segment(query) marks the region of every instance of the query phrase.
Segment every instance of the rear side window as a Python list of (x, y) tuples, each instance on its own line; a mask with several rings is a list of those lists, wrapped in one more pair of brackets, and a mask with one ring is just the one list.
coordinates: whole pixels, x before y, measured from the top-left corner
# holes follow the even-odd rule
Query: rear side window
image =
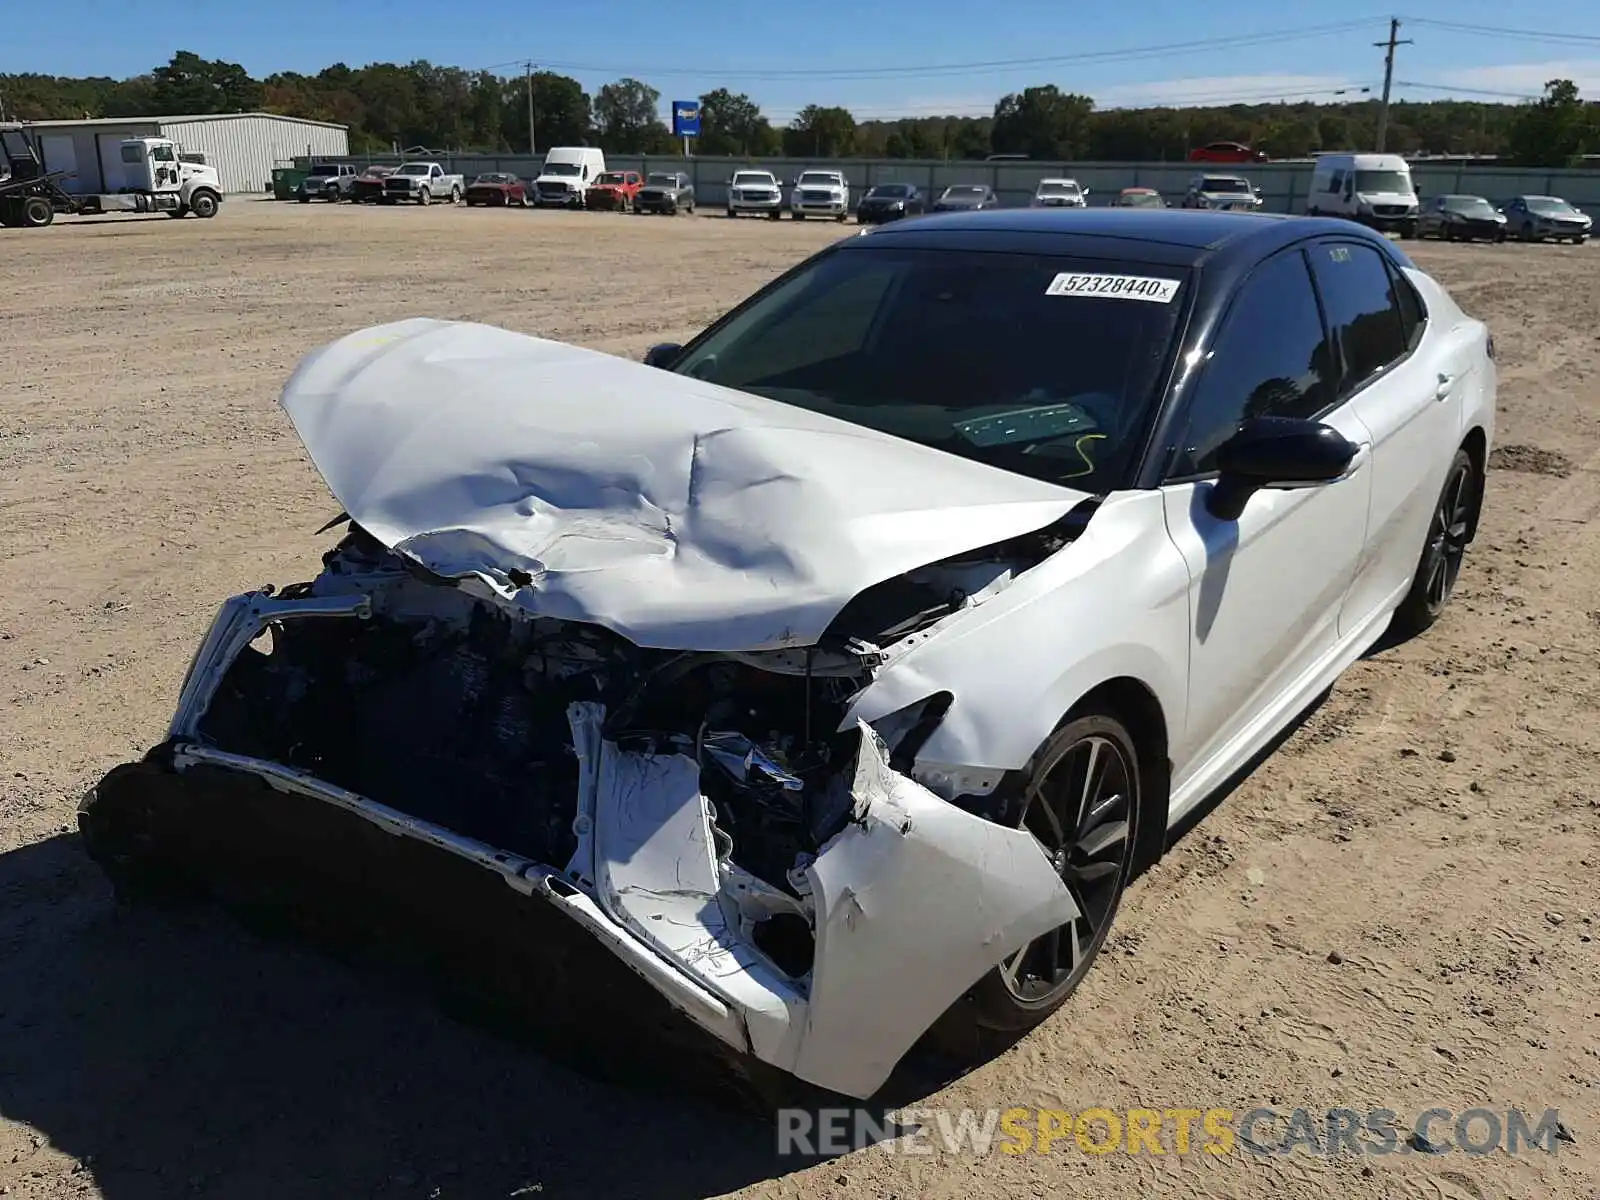
[(1350, 243), (1332, 243), (1313, 246), (1310, 256), (1329, 327), (1339, 352), (1342, 367), (1337, 394), (1348, 395), (1408, 353), (1407, 337), (1393, 279), (1381, 253), (1373, 247)]
[(1230, 306), (1193, 398), (1184, 444), (1170, 477), (1181, 478), (1214, 471), (1217, 450), (1247, 420), (1260, 416), (1314, 417), (1330, 406), (1336, 397), (1333, 362), (1304, 255), (1293, 249), (1272, 258), (1252, 272)]
[(1414, 351), (1421, 340), (1426, 326), (1426, 311), (1414, 286), (1392, 262), (1389, 266), (1398, 309), (1400, 313), (1407, 351)]

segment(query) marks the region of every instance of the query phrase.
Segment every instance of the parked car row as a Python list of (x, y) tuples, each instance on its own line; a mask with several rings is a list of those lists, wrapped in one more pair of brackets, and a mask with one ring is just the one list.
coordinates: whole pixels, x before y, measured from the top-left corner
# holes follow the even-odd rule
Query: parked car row
[[(628, 213), (693, 214), (697, 201), (693, 179), (684, 171), (608, 170), (599, 148), (580, 147), (549, 150), (537, 178), (527, 181), (507, 172), (487, 172), (467, 181), (430, 160), (358, 169), (351, 164), (316, 163), (296, 191), (301, 203), (313, 200), (422, 204), (463, 201), (470, 206), (560, 207)], [(1593, 220), (1560, 197), (1521, 194), (1499, 208), (1481, 195), (1443, 194), (1424, 204), (1418, 198), (1406, 160), (1397, 155), (1331, 154), (1318, 158), (1307, 197), (1306, 215), (1346, 217), (1384, 232), (1452, 240), (1568, 240), (1580, 245), (1590, 236)], [(854, 205), (847, 175), (834, 168), (811, 168), (782, 183), (770, 170), (737, 169), (728, 182), (725, 215), (845, 221), (853, 211), (861, 225), (875, 224), (927, 213), (980, 211), (1002, 206), (993, 185), (978, 183), (951, 184), (936, 193), (909, 182), (886, 182), (869, 187)], [(1263, 208), (1261, 190), (1242, 174), (1207, 170), (1190, 178), (1178, 207), (1247, 212)], [(1030, 199), (1031, 207), (1087, 207), (1090, 190), (1069, 176), (1040, 179)], [(1156, 188), (1130, 185), (1110, 200), (1113, 207), (1163, 208), (1171, 205)]]

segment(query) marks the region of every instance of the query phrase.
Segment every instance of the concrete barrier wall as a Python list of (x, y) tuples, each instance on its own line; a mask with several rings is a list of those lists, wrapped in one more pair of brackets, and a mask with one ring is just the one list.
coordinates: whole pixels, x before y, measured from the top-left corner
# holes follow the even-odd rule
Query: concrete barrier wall
[[(728, 181), (735, 169), (753, 167), (770, 170), (783, 182), (791, 181), (805, 168), (841, 169), (851, 183), (853, 200), (875, 183), (908, 182), (935, 193), (954, 183), (986, 183), (994, 187), (1005, 207), (1027, 206), (1039, 179), (1054, 176), (1073, 177), (1088, 189), (1090, 205), (1109, 203), (1124, 186), (1154, 187), (1175, 203), (1192, 176), (1208, 167), (1185, 163), (1062, 163), (871, 159), (818, 160), (693, 158), (620, 155), (607, 157), (610, 169), (688, 172), (694, 181), (699, 205), (718, 208), (725, 203)], [(1450, 164), (1412, 166), (1414, 180), (1423, 197), (1447, 193), (1476, 194), (1500, 203), (1518, 194), (1558, 195), (1593, 213), (1600, 213), (1600, 170), (1535, 170)], [(1266, 211), (1303, 213), (1312, 171), (1311, 163), (1274, 163), (1251, 166), (1212, 166), (1210, 171), (1245, 174), (1260, 190)], [(446, 170), (472, 176), (482, 172), (501, 171), (532, 179), (543, 158), (525, 155), (439, 157)], [(342, 162), (397, 164), (399, 158), (351, 156)]]

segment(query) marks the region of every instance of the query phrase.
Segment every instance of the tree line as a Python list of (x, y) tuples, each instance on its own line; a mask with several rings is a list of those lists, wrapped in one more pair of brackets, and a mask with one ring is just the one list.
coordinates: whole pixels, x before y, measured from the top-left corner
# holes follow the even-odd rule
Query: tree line
[[(25, 120), (264, 111), (349, 125), (352, 151), (359, 154), (420, 146), (452, 151), (519, 152), (530, 146), (529, 90), (536, 146), (596, 144), (611, 152), (671, 154), (678, 144), (661, 117), (661, 93), (643, 81), (623, 77), (588, 94), (576, 79), (546, 70), (515, 78), (416, 61), (409, 64), (375, 63), (355, 69), (339, 62), (313, 75), (285, 71), (256, 80), (240, 65), (180, 51), (165, 65), (133, 78), (0, 75), (0, 117)], [(722, 87), (703, 94), (697, 154), (740, 157), (981, 159), (990, 154), (1021, 154), (1041, 160), (1181, 161), (1191, 147), (1219, 140), (1242, 141), (1280, 158), (1302, 157), (1314, 151), (1367, 149), (1375, 142), (1378, 102), (1236, 104), (1214, 107), (1096, 108), (1091, 98), (1045, 84), (1001, 97), (990, 116), (940, 116), (860, 121), (844, 106), (810, 105), (785, 124), (773, 124), (749, 96)], [(1600, 151), (1600, 104), (1582, 99), (1571, 80), (1551, 80), (1540, 101), (1518, 105), (1456, 100), (1394, 103), (1386, 137), (1391, 152), (1499, 155), (1522, 166), (1559, 167)]]

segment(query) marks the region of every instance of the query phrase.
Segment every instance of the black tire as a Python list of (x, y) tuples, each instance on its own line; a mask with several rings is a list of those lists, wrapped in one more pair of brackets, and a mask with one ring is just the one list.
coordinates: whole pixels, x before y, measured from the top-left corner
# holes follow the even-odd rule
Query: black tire
[(799, 211), (795, 211), (790, 215), (794, 221), (803, 221), (805, 218), (805, 214)]
[(450, 202), (452, 205), (460, 203), (462, 193), (460, 189), (453, 187), (450, 194)]
[(308, 193), (301, 191), (297, 194), (297, 201), (302, 204), (309, 204), (311, 199)]
[(1401, 640), (1423, 632), (1437, 620), (1452, 595), (1467, 548), (1475, 532), (1483, 489), (1483, 478), (1466, 449), (1459, 449), (1453, 458), (1434, 510), (1410, 590), (1395, 612), (1390, 632)]
[[(1122, 722), (1105, 712), (1090, 712), (1067, 721), (1036, 752), (1025, 771), (1026, 783), (1014, 823), (1033, 832), (1052, 856), (1083, 916), (1032, 942), (984, 977), (972, 991), (966, 1011), (980, 1029), (1012, 1033), (1033, 1028), (1062, 1005), (1085, 977), (1106, 938), (1133, 870), (1144, 798), (1138, 747)], [(1071, 812), (1071, 832), (1062, 817)]]
[(732, 207), (728, 207), (725, 213), (727, 219), (735, 219), (737, 215)]
[(427, 206), (431, 204), (432, 198), (430, 189), (426, 188), (422, 188), (419, 192), (418, 197), (418, 203), (422, 206)]
[(167, 215), (171, 218), (180, 219), (188, 215), (188, 207), (180, 205), (178, 208), (167, 210)]
[(219, 199), (211, 191), (197, 191), (191, 194), (189, 209), (199, 218), (208, 220), (218, 213)]
[(780, 209), (775, 209), (771, 214), (770, 219), (776, 221), (781, 219), (782, 214)]
[(43, 228), (53, 223), (55, 213), (53, 206), (48, 199), (40, 196), (29, 196), (23, 200), (20, 211), (20, 226), (27, 228)]

